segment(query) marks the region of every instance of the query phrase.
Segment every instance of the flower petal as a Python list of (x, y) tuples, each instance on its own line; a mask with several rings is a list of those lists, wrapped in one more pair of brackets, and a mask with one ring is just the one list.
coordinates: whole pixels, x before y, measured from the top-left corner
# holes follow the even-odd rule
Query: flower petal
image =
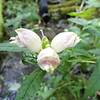
[(42, 70), (47, 70), (45, 71), (50, 72), (54, 71), (55, 68), (60, 64), (60, 60), (58, 55), (52, 48), (48, 47), (48, 48), (43, 49), (39, 54), (37, 58), (37, 61), (39, 65)]
[(28, 29), (22, 28), (18, 28), (20, 29), (15, 30), (18, 35), (19, 41), (20, 43), (21, 41), (21, 45), (22, 44), (26, 47), (35, 52), (39, 52), (42, 48), (42, 45), (40, 37), (34, 32)]
[(51, 47), (57, 52), (61, 52), (62, 51), (66, 48), (74, 47), (78, 42), (79, 44), (80, 38), (77, 36), (78, 35), (72, 32), (63, 32), (61, 33), (60, 33), (54, 37), (54, 38), (51, 43)]

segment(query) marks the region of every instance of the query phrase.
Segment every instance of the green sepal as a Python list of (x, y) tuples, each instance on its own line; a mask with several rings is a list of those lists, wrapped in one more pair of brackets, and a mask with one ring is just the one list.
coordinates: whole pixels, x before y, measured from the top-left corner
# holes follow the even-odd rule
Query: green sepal
[(45, 36), (43, 36), (42, 41), (42, 49), (44, 49), (51, 46), (50, 45), (48, 38)]

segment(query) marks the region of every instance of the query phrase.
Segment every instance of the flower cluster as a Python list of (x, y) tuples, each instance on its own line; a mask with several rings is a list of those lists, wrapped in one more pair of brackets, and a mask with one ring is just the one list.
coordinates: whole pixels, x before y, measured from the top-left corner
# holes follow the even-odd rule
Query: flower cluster
[[(25, 47), (29, 49), (33, 52), (39, 53), (37, 57), (37, 60), (38, 64), (42, 70), (44, 70), (48, 72), (53, 72), (54, 70), (60, 63), (59, 55), (57, 53), (61, 52), (65, 49), (67, 48), (74, 47), (78, 42), (79, 44), (80, 39), (77, 34), (76, 34), (72, 32), (64, 32), (60, 33), (54, 37), (54, 38), (51, 42), (51, 44), (46, 47), (47, 46), (43, 46), (46, 48), (43, 48), (42, 42), (46, 41), (42, 39), (42, 41), (40, 38), (36, 33), (30, 30), (22, 28), (18, 28), (20, 29), (15, 30), (17, 34), (17, 36), (15, 37), (11, 37), (10, 40), (13, 40), (9, 43), (14, 43), (18, 45), (18, 46)], [(46, 43), (45, 45), (47, 45)]]

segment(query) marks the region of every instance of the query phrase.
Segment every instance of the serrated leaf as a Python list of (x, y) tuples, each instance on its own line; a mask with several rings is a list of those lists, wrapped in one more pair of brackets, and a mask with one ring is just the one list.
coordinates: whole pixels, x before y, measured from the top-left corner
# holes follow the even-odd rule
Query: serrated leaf
[(19, 52), (26, 51), (28, 50), (25, 48), (18, 47), (17, 45), (8, 43), (0, 43), (0, 51), (15, 52)]
[(15, 100), (34, 100), (34, 96), (36, 92), (37, 94), (37, 92), (40, 87), (42, 80), (44, 76), (45, 72), (41, 71), (43, 70), (37, 69), (36, 70), (31, 73), (31, 74), (27, 76), (23, 82), (21, 87), (18, 92)]
[(99, 58), (95, 67), (95, 69), (90, 78), (88, 82), (86, 90), (85, 89), (85, 94), (84, 98), (86, 98), (83, 100), (87, 100), (85, 99), (89, 96), (91, 96), (95, 95), (96, 91), (100, 90), (100, 60)]

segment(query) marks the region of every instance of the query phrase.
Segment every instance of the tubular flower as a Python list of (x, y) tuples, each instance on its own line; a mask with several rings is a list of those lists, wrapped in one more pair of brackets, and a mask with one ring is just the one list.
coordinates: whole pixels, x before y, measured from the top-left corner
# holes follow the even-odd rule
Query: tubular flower
[(67, 48), (74, 47), (78, 42), (79, 44), (80, 38), (77, 36), (78, 35), (72, 32), (63, 32), (55, 36), (51, 43), (51, 47), (57, 52), (60, 52)]
[(62, 51), (67, 48), (74, 47), (78, 42), (79, 44), (80, 39), (77, 34), (76, 34), (72, 32), (64, 32), (60, 33), (54, 37), (54, 38), (51, 42), (51, 44), (49, 44), (49, 42), (47, 38), (47, 37), (44, 36), (43, 32), (41, 32), (43, 36), (41, 41), (40, 37), (34, 32), (33, 32), (30, 30), (22, 28), (18, 28), (20, 29), (15, 30), (17, 34), (17, 36), (16, 37), (12, 37), (9, 39), (13, 41), (10, 42), (13, 43), (17, 44), (17, 45), (22, 47), (26, 47), (32, 51), (35, 52), (39, 53), (37, 57), (37, 60), (38, 64), (42, 70), (44, 70), (48, 72), (53, 72), (57, 67), (60, 63), (59, 55), (57, 53), (61, 52)]
[(49, 72), (53, 72), (56, 67), (60, 64), (60, 60), (58, 55), (52, 48), (48, 47), (48, 48), (43, 49), (39, 54), (37, 58), (37, 61), (41, 69), (46, 71)]
[(31, 51), (38, 52), (42, 49), (42, 45), (40, 37), (34, 32), (30, 30), (22, 28), (20, 28), (14, 31), (18, 34), (17, 35), (16, 37), (11, 37), (10, 40), (12, 40), (11, 43), (14, 43), (22, 47), (26, 47), (30, 49)]

